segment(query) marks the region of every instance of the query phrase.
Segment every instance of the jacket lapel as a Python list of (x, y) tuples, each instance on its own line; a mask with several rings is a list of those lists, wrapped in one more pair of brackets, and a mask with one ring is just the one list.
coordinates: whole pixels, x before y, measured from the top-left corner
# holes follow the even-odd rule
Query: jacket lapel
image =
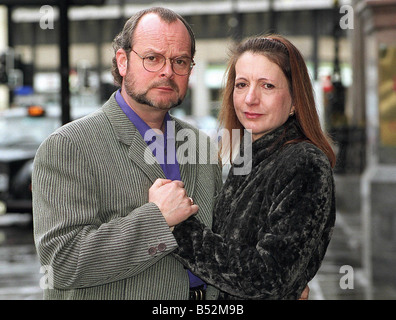
[(103, 107), (103, 110), (106, 114), (114, 130), (114, 132), (118, 140), (122, 143), (129, 146), (128, 156), (142, 171), (150, 180), (154, 183), (157, 178), (161, 178), (165, 179), (165, 176), (158, 162), (145, 142), (136, 127), (131, 122), (119, 106), (115, 99), (115, 95), (114, 93)]
[[(197, 138), (198, 138), (193, 130), (186, 128), (176, 119), (172, 117), (175, 122), (176, 134), (176, 156), (178, 160), (179, 164), (180, 172), (182, 181), (184, 182), (186, 191), (188, 196), (193, 197), (197, 175), (198, 169), (198, 147)], [(185, 155), (188, 151), (188, 157)]]
[(151, 150), (141, 136), (137, 129), (136, 130), (129, 149), (128, 155), (131, 160), (147, 175), (150, 180), (154, 183), (156, 179), (160, 178), (164, 179), (166, 178), (162, 169), (160, 165)]
[[(153, 183), (159, 178), (165, 179), (166, 178), (161, 167), (136, 128), (131, 122), (121, 109), (115, 99), (114, 93), (103, 107), (103, 109), (112, 125), (115, 133), (119, 141), (129, 146), (128, 156), (142, 171)], [(195, 184), (197, 175), (199, 154), (198, 153), (198, 142), (197, 131), (187, 128), (177, 119), (171, 116), (171, 118), (174, 122), (175, 126), (176, 154), (177, 159), (180, 160), (179, 165), (181, 178), (184, 183), (187, 194), (192, 197), (194, 194)], [(188, 157), (184, 154), (188, 153)]]

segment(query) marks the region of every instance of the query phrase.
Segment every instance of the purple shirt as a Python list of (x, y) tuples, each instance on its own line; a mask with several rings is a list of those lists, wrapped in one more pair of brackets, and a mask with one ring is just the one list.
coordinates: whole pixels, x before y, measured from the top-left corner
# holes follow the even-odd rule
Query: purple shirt
[[(167, 179), (174, 180), (181, 180), (179, 165), (176, 157), (175, 138), (174, 126), (170, 125), (172, 120), (167, 112), (164, 119), (166, 123), (163, 136), (160, 134), (155, 134), (152, 130), (126, 102), (122, 96), (120, 89), (116, 93), (115, 98), (120, 107), (129, 119), (135, 126), (145, 141), (151, 149), (156, 157)], [(190, 283), (190, 287), (196, 287), (205, 284), (202, 280), (187, 270), (188, 272)]]

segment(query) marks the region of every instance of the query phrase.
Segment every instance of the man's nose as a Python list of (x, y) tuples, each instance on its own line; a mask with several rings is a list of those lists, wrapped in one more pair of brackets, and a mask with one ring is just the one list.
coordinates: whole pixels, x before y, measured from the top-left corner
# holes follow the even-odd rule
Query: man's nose
[(160, 72), (161, 72), (161, 76), (165, 77), (170, 78), (174, 75), (173, 67), (172, 66), (172, 62), (168, 59), (166, 59), (165, 65), (163, 67)]

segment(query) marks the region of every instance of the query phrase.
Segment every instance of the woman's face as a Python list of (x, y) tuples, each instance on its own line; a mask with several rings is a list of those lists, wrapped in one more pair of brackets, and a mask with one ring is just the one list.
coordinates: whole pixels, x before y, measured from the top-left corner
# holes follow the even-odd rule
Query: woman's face
[(277, 128), (286, 122), (289, 116), (290, 112), (294, 110), (287, 80), (284, 74), (278, 65), (272, 62), (263, 55), (250, 52), (245, 52), (238, 60), (235, 67), (236, 75), (233, 96), (234, 107), (238, 118), (245, 129), (252, 129), (252, 140), (256, 140), (265, 134)]

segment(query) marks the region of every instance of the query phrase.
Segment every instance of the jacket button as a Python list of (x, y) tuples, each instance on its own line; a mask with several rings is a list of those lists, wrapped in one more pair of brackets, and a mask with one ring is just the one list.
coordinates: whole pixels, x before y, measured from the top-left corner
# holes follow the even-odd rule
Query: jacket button
[(153, 256), (154, 255), (156, 254), (157, 250), (155, 247), (151, 247), (148, 249), (148, 253)]
[(165, 243), (160, 243), (158, 246), (158, 250), (161, 252), (165, 251), (167, 247)]

